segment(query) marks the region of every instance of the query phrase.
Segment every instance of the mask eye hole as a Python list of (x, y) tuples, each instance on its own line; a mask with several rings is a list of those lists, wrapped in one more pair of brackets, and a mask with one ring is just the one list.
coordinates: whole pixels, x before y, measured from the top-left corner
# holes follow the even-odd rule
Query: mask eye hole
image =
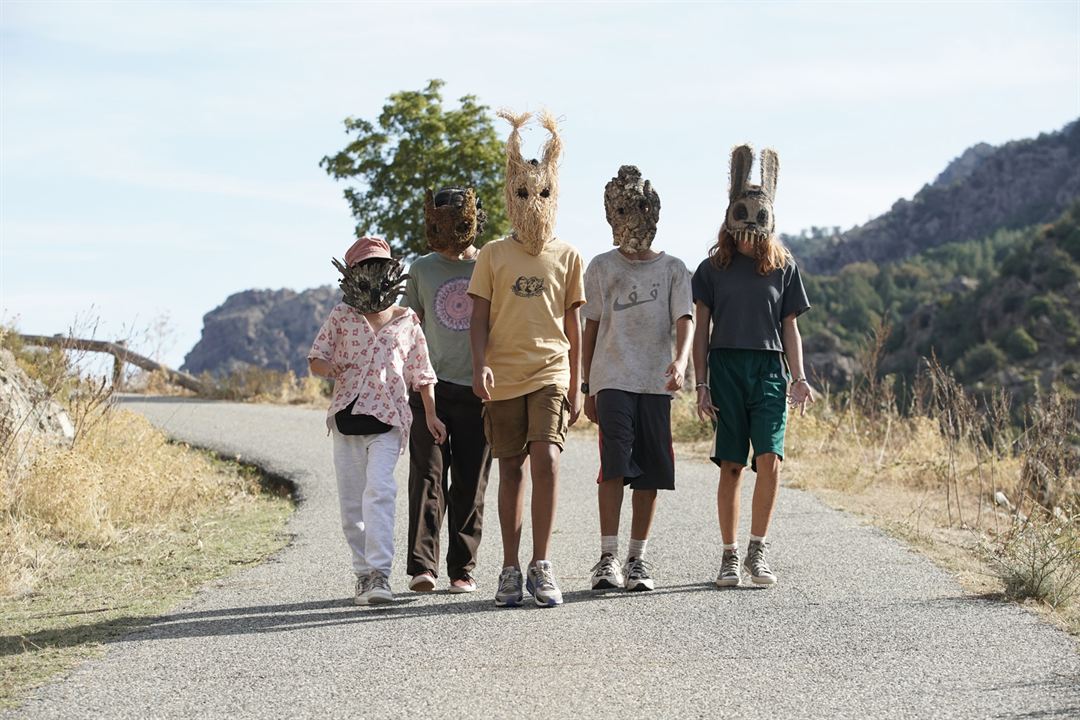
[(621, 215), (625, 214), (625, 210), (624, 208), (620, 206), (616, 210), (619, 215)]
[(733, 215), (736, 220), (743, 221), (748, 218), (748, 211), (745, 205), (741, 203), (737, 204), (733, 211)]
[(544, 188), (539, 194), (540, 196), (544, 198), (548, 198), (550, 195), (550, 188)]
[(524, 187), (519, 187), (516, 192), (517, 197), (524, 199), (528, 198), (528, 190)]
[(647, 212), (648, 210), (648, 205), (647, 201), (641, 199), (638, 203), (638, 208), (643, 211)]
[(768, 213), (765, 209), (760, 209), (757, 215), (757, 222), (760, 224), (765, 224), (768, 219)]

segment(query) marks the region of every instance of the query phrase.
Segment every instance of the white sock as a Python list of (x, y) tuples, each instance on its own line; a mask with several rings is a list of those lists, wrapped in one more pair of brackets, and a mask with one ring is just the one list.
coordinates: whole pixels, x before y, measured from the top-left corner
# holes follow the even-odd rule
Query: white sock
[(628, 558), (644, 559), (648, 539), (638, 540), (631, 538), (629, 542)]
[(722, 549), (726, 551), (727, 550), (737, 550), (738, 546), (737, 541), (729, 544), (727, 543), (722, 544)]
[(767, 536), (758, 536), (751, 534), (748, 539), (752, 542), (765, 542)]
[(618, 555), (618, 535), (612, 536), (601, 536), (601, 550), (602, 554), (610, 554), (617, 557)]

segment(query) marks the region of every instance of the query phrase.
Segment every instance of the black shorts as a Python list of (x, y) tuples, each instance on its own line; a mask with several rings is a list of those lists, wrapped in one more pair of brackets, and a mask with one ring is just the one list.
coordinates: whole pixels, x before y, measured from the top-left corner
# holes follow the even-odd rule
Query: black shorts
[(672, 445), (670, 415), (672, 398), (668, 395), (634, 393), (605, 388), (596, 394), (596, 403), (599, 428), (601, 466), (598, 481), (619, 478), (636, 490), (674, 489), (674, 457)]

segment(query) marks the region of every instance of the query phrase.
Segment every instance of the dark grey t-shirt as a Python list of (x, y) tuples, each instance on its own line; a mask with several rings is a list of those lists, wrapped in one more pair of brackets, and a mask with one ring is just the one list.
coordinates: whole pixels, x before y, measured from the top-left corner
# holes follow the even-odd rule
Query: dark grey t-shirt
[(735, 253), (728, 267), (722, 270), (717, 269), (707, 257), (698, 267), (692, 278), (693, 300), (710, 307), (713, 326), (710, 341), (710, 348), (762, 350), (783, 352), (781, 337), (781, 320), (791, 315), (800, 315), (810, 307), (797, 265), (793, 261), (765, 276), (757, 273), (757, 261), (739, 253)]

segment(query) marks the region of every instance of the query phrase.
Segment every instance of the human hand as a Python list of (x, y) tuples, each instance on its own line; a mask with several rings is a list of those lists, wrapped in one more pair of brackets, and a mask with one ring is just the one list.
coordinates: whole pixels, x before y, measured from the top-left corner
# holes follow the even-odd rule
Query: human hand
[(569, 425), (573, 426), (580, 416), (582, 409), (582, 399), (580, 389), (576, 388), (571, 388), (568, 393), (567, 398), (570, 406), (569, 410), (570, 412)]
[(447, 433), (444, 423), (436, 416), (432, 414), (428, 414), (425, 419), (427, 427), (435, 441), (435, 444), (441, 444), (446, 441)]
[(598, 425), (598, 421), (596, 409), (596, 400), (595, 396), (589, 395), (584, 398), (584, 412), (588, 420)]
[(684, 376), (686, 365), (685, 361), (680, 363), (678, 360), (671, 362), (664, 375), (669, 379), (664, 389), (674, 392), (682, 389), (684, 382)]
[(489, 366), (483, 366), (479, 373), (474, 373), (473, 387), (473, 391), (476, 396), (483, 400), (491, 400), (491, 392), (494, 388), (495, 384), (493, 372)]
[(800, 412), (800, 416), (805, 415), (806, 406), (813, 403), (815, 400), (812, 388), (807, 380), (801, 379), (791, 384), (789, 388), (789, 404), (792, 409), (798, 407)]
[(703, 422), (716, 420), (716, 409), (712, 403), (710, 390), (707, 385), (699, 385), (697, 388), (697, 412), (699, 419)]

